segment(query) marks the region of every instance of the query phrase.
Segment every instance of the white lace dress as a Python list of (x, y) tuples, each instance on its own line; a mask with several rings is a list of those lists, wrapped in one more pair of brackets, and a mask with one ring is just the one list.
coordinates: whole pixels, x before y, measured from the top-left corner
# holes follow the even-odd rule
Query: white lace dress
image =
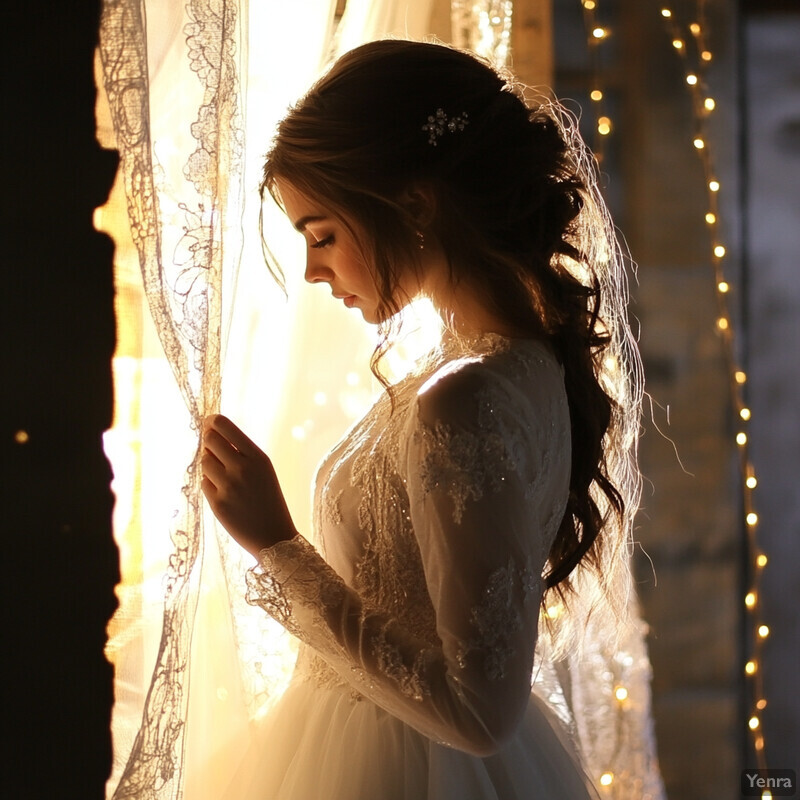
[[(632, 799), (662, 796), (649, 733), (648, 667), (644, 650), (623, 652), (622, 667), (641, 676), (640, 697), (624, 721), (630, 732), (621, 740), (612, 691), (617, 678), (607, 668), (617, 655), (587, 648), (580, 664), (534, 660), (546, 557), (565, 508), (570, 472), (570, 426), (561, 368), (542, 343), (491, 336), (442, 352), (437, 360), (395, 387), (393, 411), (386, 395), (328, 456), (318, 474), (315, 496), (316, 548), (301, 536), (262, 552), (261, 565), (248, 575), (248, 596), (303, 642), (291, 686), (259, 726), (257, 748), (245, 758), (227, 797), (243, 800), (578, 800), (601, 795)], [(575, 683), (599, 696), (581, 698), (589, 723), (574, 711), (573, 670), (585, 676)], [(596, 723), (610, 730), (625, 752), (605, 755)], [(612, 774), (612, 786), (603, 789), (599, 774)]]

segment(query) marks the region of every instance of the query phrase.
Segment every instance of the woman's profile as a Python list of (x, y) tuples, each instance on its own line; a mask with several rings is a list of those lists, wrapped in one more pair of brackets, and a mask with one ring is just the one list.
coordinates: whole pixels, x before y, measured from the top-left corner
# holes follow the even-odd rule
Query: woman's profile
[(373, 369), (393, 340), (398, 313), (416, 297), (428, 297), (443, 318), (443, 340), (407, 377), (392, 385), (328, 455), (316, 475), (313, 531), (296, 530), (269, 458), (232, 422), (219, 414), (206, 420), (203, 488), (212, 509), (226, 530), (260, 562), (248, 575), (247, 597), (301, 640), (301, 649), (291, 686), (259, 726), (260, 750), (245, 759), (227, 797), (272, 800), (519, 800), (523, 798), (662, 797), (649, 717), (649, 668), (627, 574), (628, 542), (639, 489), (636, 453), (640, 392), (639, 358), (626, 322), (624, 265), (596, 184), (591, 160), (563, 112), (553, 103), (532, 104), (512, 80), (471, 55), (441, 45), (387, 40), (364, 45), (342, 56), (282, 120), (265, 165), (261, 195), (273, 197), (308, 244), (305, 277), (380, 328)]

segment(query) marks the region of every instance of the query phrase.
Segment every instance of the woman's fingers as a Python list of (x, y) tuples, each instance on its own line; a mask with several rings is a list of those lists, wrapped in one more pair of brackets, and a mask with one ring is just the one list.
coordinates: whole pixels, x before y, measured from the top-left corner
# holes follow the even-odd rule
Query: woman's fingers
[[(233, 422), (223, 415), (215, 414), (205, 418), (204, 425), (207, 441), (210, 433), (215, 433), (223, 439), (238, 452), (246, 456), (263, 454), (260, 448), (239, 429)], [(215, 452), (216, 456), (221, 457), (220, 453)]]
[(224, 437), (214, 428), (210, 428), (205, 430), (203, 441), (205, 452), (211, 455), (222, 465), (232, 465), (236, 459), (242, 459), (242, 453), (228, 439)]
[(223, 484), (225, 477), (225, 465), (209, 447), (207, 442), (206, 447), (201, 459), (201, 464), (204, 476), (216, 489)]

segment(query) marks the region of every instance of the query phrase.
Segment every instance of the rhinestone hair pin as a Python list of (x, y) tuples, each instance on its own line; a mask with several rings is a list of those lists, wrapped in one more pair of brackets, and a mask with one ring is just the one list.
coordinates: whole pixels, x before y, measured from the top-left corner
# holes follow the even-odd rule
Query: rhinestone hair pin
[(437, 146), (439, 138), (443, 136), (446, 132), (453, 133), (457, 131), (462, 131), (469, 123), (467, 111), (457, 116), (449, 117), (442, 108), (437, 108), (435, 115), (429, 115), (427, 123), (421, 129), (428, 132), (428, 144)]

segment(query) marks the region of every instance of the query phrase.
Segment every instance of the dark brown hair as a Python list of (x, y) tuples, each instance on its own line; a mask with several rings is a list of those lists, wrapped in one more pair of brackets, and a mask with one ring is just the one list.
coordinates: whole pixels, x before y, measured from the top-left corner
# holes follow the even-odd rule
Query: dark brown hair
[[(603, 527), (613, 526), (612, 551), (625, 540), (627, 502), (638, 502), (635, 477), (632, 491), (621, 491), (617, 484), (629, 480), (636, 438), (619, 402), (637, 400), (625, 375), (638, 372), (638, 361), (624, 317), (624, 279), (617, 275), (619, 250), (594, 179), (593, 163), (560, 107), (547, 101), (532, 107), (519, 87), (480, 59), (443, 45), (387, 40), (364, 45), (342, 56), (280, 123), (273, 147), (268, 155), (261, 189), (279, 200), (275, 181), (282, 180), (358, 225), (380, 295), (383, 338), (373, 357), (373, 372), (388, 341), (401, 267), (417, 261), (419, 219), (408, 199), (411, 188), (423, 186), (435, 197), (435, 210), (425, 229), (436, 237), (449, 261), (452, 281), (466, 281), (481, 293), (493, 313), (518, 332), (547, 340), (564, 368), (572, 431), (571, 477), (567, 510), (550, 553), (547, 586), (564, 595), (572, 569), (585, 558), (603, 575)], [(424, 127), (440, 108), (447, 118), (468, 121), (462, 131), (445, 129), (432, 145)], [(614, 453), (618, 467), (609, 466), (608, 453)]]

